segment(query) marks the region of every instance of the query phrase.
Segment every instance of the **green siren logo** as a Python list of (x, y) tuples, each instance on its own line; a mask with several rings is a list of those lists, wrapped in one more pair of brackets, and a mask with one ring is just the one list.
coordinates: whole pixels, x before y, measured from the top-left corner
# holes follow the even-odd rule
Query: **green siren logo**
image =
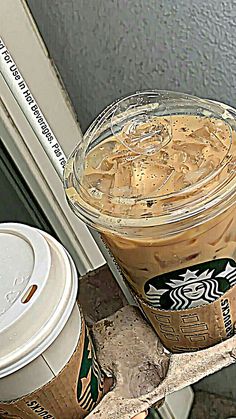
[(231, 259), (218, 259), (168, 273), (155, 277), (147, 281), (144, 288), (146, 299), (150, 305), (157, 308), (177, 310), (195, 307), (201, 305), (212, 302), (221, 296), (236, 283), (236, 263)]
[(79, 377), (77, 389), (77, 399), (79, 404), (84, 411), (91, 412), (98, 403), (103, 393), (104, 376), (96, 359), (96, 356), (91, 340), (88, 335), (88, 331), (86, 329), (83, 356)]

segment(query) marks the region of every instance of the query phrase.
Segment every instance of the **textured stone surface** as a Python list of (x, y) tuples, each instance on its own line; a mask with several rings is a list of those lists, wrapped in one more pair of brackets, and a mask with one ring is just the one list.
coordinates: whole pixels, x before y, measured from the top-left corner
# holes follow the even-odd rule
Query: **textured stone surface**
[(226, 398), (212, 394), (207, 392), (197, 391), (195, 394), (194, 402), (192, 410), (189, 419), (223, 419), (236, 417), (236, 402)]
[(29, 4), (52, 57), (57, 65), (77, 111), (83, 130), (102, 108), (118, 97), (139, 89), (156, 88), (183, 91), (205, 97), (214, 98), (235, 105), (236, 81), (235, 45), (236, 41), (236, 21), (235, 16), (236, 0), (217, 1), (213, 0), (132, 0), (28, 0)]
[(236, 401), (236, 388), (235, 384), (236, 370), (236, 363), (226, 368), (225, 368), (217, 373), (209, 376), (205, 378), (193, 386), (194, 391), (202, 390), (203, 391), (210, 392), (223, 397), (229, 398)]
[(109, 269), (107, 265), (105, 265), (100, 268), (89, 273), (80, 279), (79, 286), (79, 303), (81, 304), (86, 321), (88, 325), (92, 325), (93, 323), (111, 315), (124, 306), (128, 304), (122, 292)]

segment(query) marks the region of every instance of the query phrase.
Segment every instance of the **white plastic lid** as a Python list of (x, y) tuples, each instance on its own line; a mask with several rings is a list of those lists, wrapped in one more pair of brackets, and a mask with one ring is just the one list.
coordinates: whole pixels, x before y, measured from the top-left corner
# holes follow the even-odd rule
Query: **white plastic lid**
[(12, 223), (0, 224), (0, 378), (6, 376), (23, 367), (44, 352), (58, 336), (70, 316), (76, 300), (78, 282), (68, 255), (64, 248), (57, 241), (47, 234), (31, 227)]

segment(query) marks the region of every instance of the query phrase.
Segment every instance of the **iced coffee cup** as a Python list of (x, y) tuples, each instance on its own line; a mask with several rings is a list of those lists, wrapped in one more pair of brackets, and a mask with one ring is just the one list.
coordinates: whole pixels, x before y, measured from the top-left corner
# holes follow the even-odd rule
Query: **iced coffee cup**
[(0, 224), (0, 418), (36, 418), (41, 417), (45, 419), (56, 418), (83, 418), (97, 405), (103, 394), (104, 376), (97, 362), (93, 346), (80, 309), (76, 302), (78, 280), (75, 266), (71, 258), (64, 248), (51, 236), (43, 232), (30, 227), (19, 224)]
[(236, 111), (226, 105), (174, 92), (152, 91), (135, 94), (112, 104), (97, 118), (85, 134), (84, 139), (72, 153), (65, 170), (65, 188), (68, 201), (74, 212), (89, 225), (101, 232), (104, 241), (114, 256), (134, 294), (165, 345), (173, 351), (200, 349), (214, 344), (232, 335), (236, 314), (235, 302), (236, 266), (236, 213), (235, 209), (236, 179), (235, 173), (236, 157)]

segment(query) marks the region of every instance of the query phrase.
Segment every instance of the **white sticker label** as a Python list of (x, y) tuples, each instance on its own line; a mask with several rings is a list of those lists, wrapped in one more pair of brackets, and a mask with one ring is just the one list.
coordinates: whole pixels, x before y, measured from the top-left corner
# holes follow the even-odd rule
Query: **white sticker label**
[(44, 115), (17, 66), (2, 39), (0, 37), (0, 71), (8, 86), (21, 108), (36, 135), (53, 164), (59, 175), (62, 176), (63, 170), (67, 159), (58, 141)]

